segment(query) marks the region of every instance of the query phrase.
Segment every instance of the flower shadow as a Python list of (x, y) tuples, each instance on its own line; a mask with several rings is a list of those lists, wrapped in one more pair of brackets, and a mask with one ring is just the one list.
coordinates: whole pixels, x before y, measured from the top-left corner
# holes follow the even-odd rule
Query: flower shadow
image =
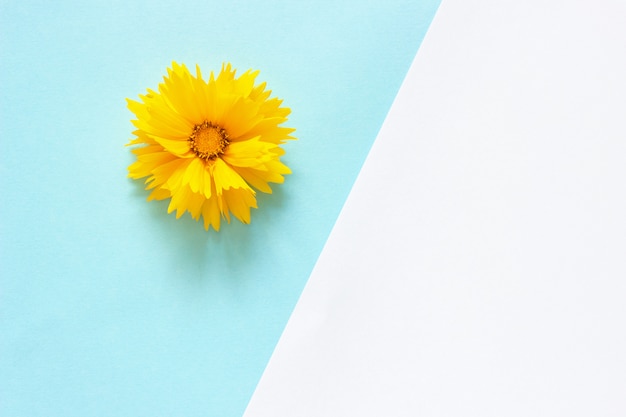
[(250, 272), (256, 270), (255, 265), (273, 251), (267, 247), (267, 242), (274, 240), (279, 232), (276, 226), (280, 221), (281, 206), (284, 204), (285, 196), (280, 186), (275, 186), (273, 194), (258, 193), (257, 197), (259, 209), (252, 209), (252, 224), (243, 224), (232, 216), (229, 224), (224, 218), (219, 233), (212, 229), (208, 231), (204, 229), (202, 219), (195, 221), (187, 212), (177, 220), (174, 213), (167, 214), (169, 200), (145, 202), (149, 192), (145, 190), (143, 182), (129, 179), (133, 186), (132, 197), (142, 201), (143, 208), (148, 219), (144, 224), (152, 224), (155, 230), (149, 233), (152, 239), (162, 240), (168, 249), (162, 251), (162, 256), (168, 258), (160, 260), (176, 279), (188, 283), (190, 291), (214, 289), (225, 287), (234, 292), (245, 291), (249, 284), (261, 278), (258, 274)]

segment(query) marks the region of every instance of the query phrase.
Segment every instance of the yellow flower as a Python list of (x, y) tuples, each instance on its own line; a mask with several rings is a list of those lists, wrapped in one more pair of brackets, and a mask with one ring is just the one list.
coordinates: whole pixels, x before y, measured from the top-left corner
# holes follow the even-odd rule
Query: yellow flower
[(285, 151), (279, 146), (290, 139), (294, 129), (280, 126), (290, 113), (290, 109), (281, 106), (282, 100), (270, 97), (271, 91), (266, 89), (266, 83), (254, 84), (259, 71), (248, 70), (237, 78), (230, 64), (224, 65), (216, 78), (212, 71), (208, 81), (203, 80), (200, 70), (196, 65), (196, 76), (192, 75), (187, 68), (174, 62), (156, 91), (148, 89), (148, 93), (140, 96), (141, 101), (128, 100), (128, 106), (138, 119), (131, 121), (137, 129), (133, 132), (136, 137), (128, 145), (144, 145), (131, 149), (138, 159), (128, 167), (130, 178), (137, 179), (146, 177), (146, 190), (152, 190), (147, 200), (170, 199), (168, 214), (175, 210), (178, 218), (188, 211), (195, 220), (203, 217), (205, 230), (212, 228), (219, 230), (221, 217), (229, 222), (231, 214), (244, 223), (250, 223), (250, 207), (257, 208), (255, 189), (267, 193), (272, 193), (269, 183), (283, 183), (285, 174), (292, 172), (279, 160)]

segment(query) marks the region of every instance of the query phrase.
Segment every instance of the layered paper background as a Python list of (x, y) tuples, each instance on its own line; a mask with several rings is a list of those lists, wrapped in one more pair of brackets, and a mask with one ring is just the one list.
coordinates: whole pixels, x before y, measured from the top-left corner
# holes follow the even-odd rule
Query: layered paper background
[[(0, 224), (0, 415), (241, 416), (382, 416), (588, 415), (621, 416), (626, 412), (626, 336), (625, 185), (626, 10), (620, 2), (451, 1), (437, 2), (312, 2), (58, 3), (1, 3), (1, 188), (5, 197)], [(297, 128), (298, 141), (287, 145), (285, 160), (295, 171), (271, 196), (261, 196), (250, 226), (232, 223), (216, 235), (187, 217), (178, 220), (166, 214), (166, 203), (146, 203), (142, 185), (124, 178), (132, 155), (123, 147), (133, 130), (123, 101), (156, 86), (171, 60), (217, 69), (226, 60), (243, 70), (253, 67), (293, 112), (289, 125)]]

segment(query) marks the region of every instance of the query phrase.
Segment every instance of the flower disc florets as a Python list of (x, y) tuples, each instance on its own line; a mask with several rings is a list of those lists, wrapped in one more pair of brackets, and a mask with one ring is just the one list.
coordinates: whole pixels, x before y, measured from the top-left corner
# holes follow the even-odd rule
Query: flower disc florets
[(229, 143), (228, 134), (224, 129), (207, 121), (205, 121), (201, 124), (194, 126), (193, 131), (188, 140), (190, 148), (199, 158), (206, 160), (213, 160), (222, 155)]

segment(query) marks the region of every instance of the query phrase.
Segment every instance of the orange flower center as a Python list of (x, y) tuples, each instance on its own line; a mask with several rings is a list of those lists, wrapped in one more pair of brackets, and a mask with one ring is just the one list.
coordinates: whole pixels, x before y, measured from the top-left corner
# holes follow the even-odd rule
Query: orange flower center
[(227, 132), (223, 128), (205, 120), (203, 123), (194, 126), (193, 131), (188, 140), (190, 148), (199, 158), (206, 160), (213, 160), (222, 155), (225, 151), (229, 143), (229, 138)]

